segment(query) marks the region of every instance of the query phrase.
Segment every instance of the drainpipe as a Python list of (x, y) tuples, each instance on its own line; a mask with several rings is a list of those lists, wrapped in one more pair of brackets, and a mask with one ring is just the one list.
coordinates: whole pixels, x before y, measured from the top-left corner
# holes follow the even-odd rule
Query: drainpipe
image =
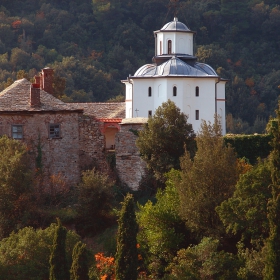
[(132, 86), (132, 92), (131, 90), (132, 96), (131, 95), (132, 105), (132, 109), (131, 107), (132, 111), (132, 118), (133, 116), (133, 92), (134, 94), (133, 83), (131, 81), (130, 76), (131, 78), (131, 74), (129, 74), (128, 81)]

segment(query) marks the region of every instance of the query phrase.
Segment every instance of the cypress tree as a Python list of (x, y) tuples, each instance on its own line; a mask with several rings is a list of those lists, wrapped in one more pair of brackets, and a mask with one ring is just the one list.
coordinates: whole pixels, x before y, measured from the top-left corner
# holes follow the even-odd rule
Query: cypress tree
[(66, 257), (65, 244), (67, 232), (66, 228), (62, 226), (61, 222), (58, 218), (57, 221), (58, 224), (54, 236), (52, 250), (49, 263), (50, 263), (50, 273), (49, 280), (69, 280), (70, 278)]
[(120, 216), (118, 222), (117, 244), (116, 261), (116, 280), (137, 280), (137, 267), (138, 263), (137, 244), (136, 238), (138, 229), (138, 226), (136, 221), (134, 201), (132, 195), (128, 194), (125, 198), (120, 212)]
[(89, 279), (88, 272), (88, 260), (87, 256), (86, 245), (79, 241), (75, 246), (73, 250), (72, 258), (71, 275), (71, 280), (87, 280)]

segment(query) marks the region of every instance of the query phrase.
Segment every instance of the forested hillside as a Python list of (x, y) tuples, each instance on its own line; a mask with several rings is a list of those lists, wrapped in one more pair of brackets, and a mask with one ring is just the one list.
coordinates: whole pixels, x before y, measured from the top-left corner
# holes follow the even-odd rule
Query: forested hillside
[[(143, 64), (150, 63), (154, 52), (154, 42), (153, 31), (159, 29), (167, 22), (172, 20), (173, 12), (169, 5), (170, 0), (60, 0), (1, 0), (0, 7), (0, 91), (17, 79), (24, 76), (32, 78), (40, 69), (46, 66), (54, 67), (57, 78), (56, 87), (62, 90), (66, 81), (64, 95), (59, 92), (64, 101), (94, 102), (106, 101), (124, 95), (124, 88), (120, 81), (136, 71)], [(197, 32), (195, 39), (195, 52), (199, 60), (210, 64), (222, 77), (230, 80), (227, 86), (227, 98), (228, 132), (261, 132), (270, 116), (276, 108), (280, 91), (280, 13), (279, 0), (193, 0), (185, 1), (181, 0), (179, 4), (178, 18), (192, 30)]]

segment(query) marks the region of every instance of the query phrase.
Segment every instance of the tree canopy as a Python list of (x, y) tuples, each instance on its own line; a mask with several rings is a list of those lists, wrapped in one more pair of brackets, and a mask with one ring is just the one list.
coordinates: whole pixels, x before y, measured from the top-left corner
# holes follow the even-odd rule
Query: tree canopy
[[(172, 20), (174, 9), (170, 9), (170, 0), (130, 0), (118, 1), (112, 0), (50, 1), (16, 0), (12, 1), (2, 0), (0, 10), (1, 21), (0, 28), (0, 90), (9, 85), (16, 77), (18, 71), (23, 70), (32, 78), (40, 69), (46, 66), (53, 67), (57, 76), (65, 80), (65, 100), (86, 102), (91, 101), (102, 102), (120, 95), (124, 96), (124, 88), (120, 81), (132, 74), (141, 66), (150, 62), (154, 54), (154, 44), (153, 31), (159, 29), (167, 22)], [(280, 8), (277, 1), (245, 0), (232, 1), (180, 0), (177, 14), (178, 18), (197, 34), (195, 38), (195, 53), (199, 60), (212, 66), (222, 78), (229, 79), (226, 94), (227, 111), (239, 125), (228, 128), (231, 132), (237, 132), (242, 126), (242, 133), (262, 132), (270, 115), (274, 115), (278, 100), (279, 90), (279, 66), (280, 56), (278, 51), (279, 37)], [(263, 120), (262, 124), (255, 124), (255, 120)]]
[(135, 143), (139, 149), (141, 156), (147, 164), (147, 167), (152, 170), (156, 178), (161, 181), (165, 180), (163, 175), (173, 168), (180, 169), (180, 158), (184, 153), (185, 149), (188, 149), (192, 154), (194, 151), (194, 146), (193, 139), (195, 135), (191, 124), (187, 123), (187, 116), (183, 113), (180, 110), (172, 101), (169, 100), (158, 107), (153, 116), (149, 118), (147, 123), (141, 131), (139, 131), (139, 136)]

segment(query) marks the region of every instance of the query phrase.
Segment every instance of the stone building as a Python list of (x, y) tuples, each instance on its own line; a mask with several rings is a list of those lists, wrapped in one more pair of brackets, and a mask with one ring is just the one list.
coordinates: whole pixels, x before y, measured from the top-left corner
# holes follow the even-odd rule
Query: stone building
[(52, 94), (52, 86), (53, 70), (45, 67), (39, 77), (35, 77), (36, 82), (33, 84), (26, 79), (22, 79), (17, 81), (0, 93), (0, 136), (5, 134), (10, 137), (26, 143), (29, 152), (33, 160), (33, 167), (36, 168), (35, 163), (35, 159), (38, 155), (38, 151), (42, 150), (42, 159), (43, 171), (46, 178), (52, 175), (58, 174), (69, 184), (75, 185), (80, 179), (81, 170), (95, 166), (104, 171), (108, 166), (106, 159), (106, 154), (109, 149), (115, 149), (114, 136), (120, 128), (119, 124), (125, 115), (125, 107), (124, 103), (65, 103), (56, 98)]

